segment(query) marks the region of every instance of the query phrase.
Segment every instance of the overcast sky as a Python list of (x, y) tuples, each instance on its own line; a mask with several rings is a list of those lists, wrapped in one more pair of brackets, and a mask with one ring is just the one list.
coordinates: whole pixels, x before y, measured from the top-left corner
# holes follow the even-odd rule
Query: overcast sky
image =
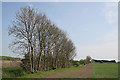
[[(28, 6), (28, 5), (37, 9), (41, 12), (46, 14), (49, 19), (53, 22), (58, 25), (59, 28), (67, 32), (69, 37), (71, 38), (76, 47), (76, 51), (77, 55), (75, 58), (77, 60), (83, 59), (87, 56), (90, 56), (95, 59), (116, 59), (117, 61), (118, 55), (118, 12), (117, 1), (116, 3), (110, 2), (112, 3), (104, 2), (74, 2), (70, 3), (66, 2), (60, 3), (54, 2), (49, 3), (37, 2), (32, 3), (28, 2), (22, 3), (15, 3), (3, 2), (2, 5), (2, 48), (2, 55), (5, 56), (18, 56), (16, 52), (16, 54), (11, 52), (11, 50), (9, 50), (8, 46), (12, 41), (12, 37), (9, 37), (8, 34), (8, 26), (11, 25), (13, 19), (14, 20), (15, 19), (15, 15), (20, 8)], [(1, 18), (1, 14), (0, 16)]]

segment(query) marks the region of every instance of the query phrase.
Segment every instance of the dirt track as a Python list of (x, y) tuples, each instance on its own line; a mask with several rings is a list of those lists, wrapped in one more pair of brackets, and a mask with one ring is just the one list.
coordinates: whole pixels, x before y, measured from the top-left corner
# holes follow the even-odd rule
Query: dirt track
[(63, 72), (55, 74), (52, 74), (45, 77), (43, 78), (88, 78), (92, 73), (92, 64), (88, 64), (88, 65), (82, 68), (68, 71), (67, 72)]

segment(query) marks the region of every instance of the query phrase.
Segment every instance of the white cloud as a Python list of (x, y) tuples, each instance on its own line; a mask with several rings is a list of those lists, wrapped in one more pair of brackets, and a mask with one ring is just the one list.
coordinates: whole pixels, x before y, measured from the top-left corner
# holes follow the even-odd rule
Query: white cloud
[(106, 21), (110, 24), (112, 24), (116, 22), (117, 20), (118, 14), (117, 10), (118, 12), (117, 8), (118, 10), (118, 3), (116, 2), (110, 2), (112, 3), (108, 2), (110, 3), (105, 3), (105, 6), (103, 7), (105, 7), (103, 11), (104, 12)]
[(90, 56), (95, 59), (113, 59), (118, 60), (118, 42), (116, 41), (117, 42), (113, 42), (105, 43), (100, 45), (96, 45), (82, 46), (77, 46), (77, 57), (76, 55), (75, 59), (79, 60), (83, 58), (84, 58), (89, 55)]

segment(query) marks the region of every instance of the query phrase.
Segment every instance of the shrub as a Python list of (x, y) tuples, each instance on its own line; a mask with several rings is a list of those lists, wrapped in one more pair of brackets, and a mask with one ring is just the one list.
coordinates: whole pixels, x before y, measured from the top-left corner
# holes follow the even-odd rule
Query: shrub
[(72, 61), (72, 65), (78, 67), (80, 65), (79, 61)]

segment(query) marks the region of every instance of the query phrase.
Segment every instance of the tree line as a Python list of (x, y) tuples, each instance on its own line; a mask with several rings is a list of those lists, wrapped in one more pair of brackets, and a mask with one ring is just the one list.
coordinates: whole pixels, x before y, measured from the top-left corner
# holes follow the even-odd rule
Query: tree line
[(24, 59), (22, 61), (22, 67), (27, 71), (31, 73), (33, 73), (37, 71), (45, 71), (58, 68), (63, 68), (70, 67), (70, 60), (72, 60), (75, 56), (76, 55), (75, 51), (75, 47), (72, 41), (67, 36), (65, 32), (58, 28), (56, 24), (52, 23), (51, 20), (46, 17), (46, 15), (41, 13), (37, 10), (28, 6), (29, 7), (20, 8), (20, 9), (16, 15), (14, 22), (13, 20), (13, 25), (9, 27), (9, 35), (14, 36), (14, 40), (15, 39), (10, 45), (10, 49), (11, 48), (13, 52), (18, 53), (19, 53), (22, 55), (24, 55)]

